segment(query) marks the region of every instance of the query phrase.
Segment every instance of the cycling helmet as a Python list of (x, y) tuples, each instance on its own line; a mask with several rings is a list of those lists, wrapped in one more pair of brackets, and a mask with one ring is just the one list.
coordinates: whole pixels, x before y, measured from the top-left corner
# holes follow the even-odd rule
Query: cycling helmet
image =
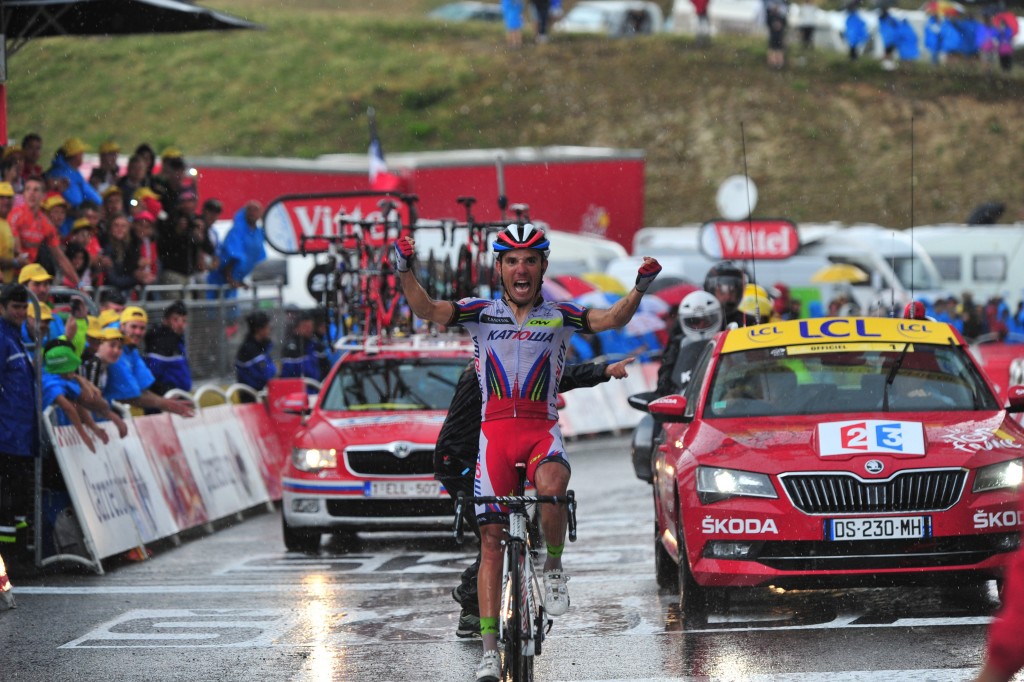
[(708, 340), (721, 330), (723, 318), (721, 305), (715, 296), (705, 291), (693, 291), (681, 300), (678, 310), (678, 319), (684, 334), (688, 340)]
[(519, 249), (528, 249), (540, 251), (546, 260), (550, 251), (550, 244), (543, 231), (536, 228), (530, 222), (522, 225), (512, 223), (499, 233), (493, 244), (493, 250), (499, 254), (504, 252)]
[(721, 261), (710, 268), (705, 278), (704, 285), (704, 290), (713, 295), (720, 301), (726, 315), (732, 315), (737, 309), (743, 295), (745, 280), (745, 273), (731, 261)]

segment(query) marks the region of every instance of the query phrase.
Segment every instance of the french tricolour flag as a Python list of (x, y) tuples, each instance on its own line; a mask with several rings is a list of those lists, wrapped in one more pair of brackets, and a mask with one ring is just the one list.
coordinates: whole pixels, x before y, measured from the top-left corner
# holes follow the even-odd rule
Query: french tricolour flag
[(376, 191), (388, 191), (397, 189), (401, 181), (400, 177), (389, 172), (380, 140), (377, 131), (374, 111), (371, 107), (368, 112), (370, 134), (369, 155), (369, 180), (371, 188)]

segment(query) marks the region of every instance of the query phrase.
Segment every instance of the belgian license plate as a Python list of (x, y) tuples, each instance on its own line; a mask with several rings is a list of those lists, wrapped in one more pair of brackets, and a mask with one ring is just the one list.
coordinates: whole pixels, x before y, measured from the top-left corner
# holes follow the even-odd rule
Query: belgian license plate
[(369, 497), (398, 498), (432, 498), (440, 496), (440, 482), (436, 481), (373, 481), (366, 484), (365, 494)]
[(930, 516), (914, 516), (912, 517), (878, 517), (839, 519), (826, 519), (824, 526), (825, 539), (831, 541), (889, 539), (915, 539), (931, 537), (932, 533)]

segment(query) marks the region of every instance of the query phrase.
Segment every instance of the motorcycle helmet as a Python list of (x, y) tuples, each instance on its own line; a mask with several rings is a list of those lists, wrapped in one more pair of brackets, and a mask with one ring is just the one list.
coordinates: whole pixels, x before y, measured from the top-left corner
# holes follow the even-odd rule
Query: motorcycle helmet
[(694, 291), (683, 298), (678, 309), (678, 319), (684, 334), (687, 340), (706, 340), (711, 338), (722, 329), (723, 318), (721, 305), (716, 297), (705, 291)]
[(727, 316), (731, 315), (736, 312), (743, 295), (745, 283), (745, 273), (731, 261), (721, 261), (710, 268), (705, 278), (704, 285), (705, 292), (712, 294), (721, 304), (722, 308)]

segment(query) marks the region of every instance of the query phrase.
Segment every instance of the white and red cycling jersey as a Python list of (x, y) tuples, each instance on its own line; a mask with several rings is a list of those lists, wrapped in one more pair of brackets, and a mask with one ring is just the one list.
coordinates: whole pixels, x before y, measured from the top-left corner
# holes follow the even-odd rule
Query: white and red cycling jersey
[(517, 322), (514, 312), (504, 300), (466, 298), (454, 303), (455, 309), (450, 323), (465, 326), (474, 341), (476, 370), (483, 400), (482, 421), (518, 417), (557, 420), (557, 391), (571, 337), (577, 331), (590, 332), (587, 309), (573, 303), (540, 301), (521, 324)]
[[(462, 324), (474, 339), (476, 371), (482, 397), (482, 408), (479, 449), (474, 485), (475, 496), (515, 495), (517, 480), (515, 462), (527, 463), (527, 479), (534, 482), (538, 466), (547, 461), (556, 461), (569, 468), (557, 422), (557, 391), (572, 334), (578, 331), (589, 332), (588, 310), (572, 303), (538, 302), (521, 325), (506, 301), (469, 298), (456, 302), (450, 325)], [(479, 524), (507, 523), (507, 509), (501, 504), (478, 505), (476, 511)]]

